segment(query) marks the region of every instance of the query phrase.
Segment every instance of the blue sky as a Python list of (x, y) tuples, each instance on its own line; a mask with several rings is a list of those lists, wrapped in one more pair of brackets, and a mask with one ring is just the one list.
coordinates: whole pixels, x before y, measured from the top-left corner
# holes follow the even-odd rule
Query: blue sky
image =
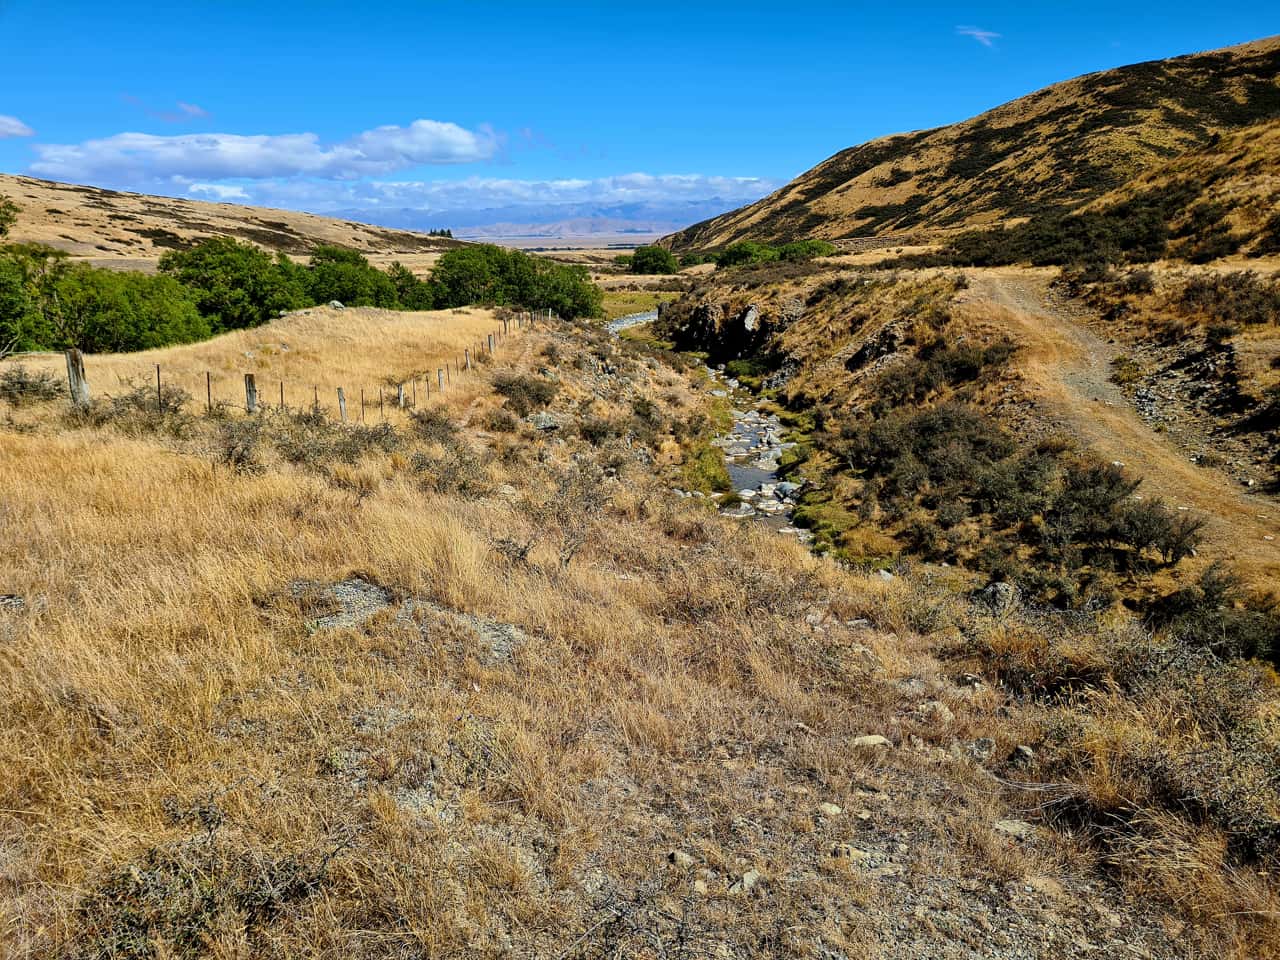
[(677, 219), (752, 200), (840, 149), (883, 134), (953, 122), (1058, 80), (1120, 64), (1219, 47), (1280, 32), (1280, 8), (1259, 2), (1071, 3), (864, 4), (704, 3), (328, 3), (97, 3), (0, 1), (0, 170), (117, 188), (396, 219), (392, 211), (411, 210), (428, 226), (435, 217), (545, 217), (624, 205)]

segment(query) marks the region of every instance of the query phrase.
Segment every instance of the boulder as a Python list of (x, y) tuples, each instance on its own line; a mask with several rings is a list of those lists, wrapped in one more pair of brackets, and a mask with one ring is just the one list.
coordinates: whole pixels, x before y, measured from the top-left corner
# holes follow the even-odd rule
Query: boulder
[(855, 749), (868, 749), (872, 750), (891, 749), (893, 745), (891, 741), (882, 735), (865, 735), (854, 738), (851, 742), (851, 746)]

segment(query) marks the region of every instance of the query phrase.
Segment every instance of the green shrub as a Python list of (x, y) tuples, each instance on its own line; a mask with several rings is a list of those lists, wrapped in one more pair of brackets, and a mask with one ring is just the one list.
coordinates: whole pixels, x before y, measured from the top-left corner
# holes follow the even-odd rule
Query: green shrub
[(719, 267), (728, 267), (776, 261), (779, 257), (777, 249), (768, 245), (748, 240), (732, 244), (716, 255), (715, 261)]
[(1235, 271), (1197, 276), (1185, 284), (1176, 304), (1183, 313), (1196, 315), (1218, 323), (1247, 325), (1280, 324), (1280, 284), (1274, 280), (1264, 280), (1252, 271)]
[(836, 252), (836, 247), (827, 241), (819, 240), (803, 240), (785, 244), (778, 248), (778, 258), (784, 261), (801, 261), (830, 255)]
[(630, 265), (630, 272), (637, 274), (675, 274), (678, 269), (678, 264), (673, 254), (665, 248), (655, 245), (637, 247), (631, 258)]
[(558, 386), (550, 380), (524, 374), (501, 372), (494, 376), (493, 382), (494, 390), (506, 398), (506, 404), (516, 415), (523, 417), (548, 405), (558, 393)]

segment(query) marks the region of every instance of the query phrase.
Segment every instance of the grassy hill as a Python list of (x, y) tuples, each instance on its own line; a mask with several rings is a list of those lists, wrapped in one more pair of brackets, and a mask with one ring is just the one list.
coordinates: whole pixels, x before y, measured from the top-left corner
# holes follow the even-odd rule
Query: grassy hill
[(306, 254), (322, 243), (357, 249), (375, 261), (398, 259), (415, 269), (425, 267), (443, 251), (457, 245), (457, 241), (401, 230), (396, 230), (297, 212), (136, 194), (0, 174), (0, 195), (6, 195), (21, 208), (9, 241), (43, 243), (100, 265), (131, 269), (149, 269), (167, 250), (186, 246), (193, 240), (217, 234), (250, 241), (264, 248), (293, 255)]
[(840, 152), (757, 203), (703, 222), (666, 238), (675, 249), (718, 247), (741, 240), (786, 241), (808, 238), (834, 239), (906, 233), (929, 234), (979, 226), (1028, 215), (1047, 208), (1083, 205), (1188, 151), (1206, 147), (1242, 128), (1280, 121), (1280, 38), (1270, 38), (1223, 50), (1131, 65), (1080, 77), (1054, 85), (958, 124), (886, 137)]

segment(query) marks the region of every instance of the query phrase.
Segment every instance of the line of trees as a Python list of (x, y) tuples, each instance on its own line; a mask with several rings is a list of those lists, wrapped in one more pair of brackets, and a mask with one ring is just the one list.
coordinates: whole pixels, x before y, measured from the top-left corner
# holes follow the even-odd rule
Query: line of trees
[[(160, 259), (158, 275), (113, 271), (71, 261), (65, 253), (40, 244), (0, 244), (0, 346), (20, 350), (61, 349), (73, 346), (92, 352), (125, 352), (199, 340), (226, 331), (260, 325), (290, 310), (337, 301), (344, 305), (419, 310), (479, 304), (514, 305), (536, 310), (551, 309), (568, 319), (602, 313), (602, 295), (584, 268), (554, 263), (491, 245), (469, 245), (446, 252), (437, 263), (429, 279), (422, 279), (398, 262), (381, 271), (357, 251), (335, 246), (317, 246), (306, 264), (228, 237), (210, 237), (185, 249), (169, 251)], [(16, 217), (16, 207), (0, 196), (0, 237), (6, 236)]]

